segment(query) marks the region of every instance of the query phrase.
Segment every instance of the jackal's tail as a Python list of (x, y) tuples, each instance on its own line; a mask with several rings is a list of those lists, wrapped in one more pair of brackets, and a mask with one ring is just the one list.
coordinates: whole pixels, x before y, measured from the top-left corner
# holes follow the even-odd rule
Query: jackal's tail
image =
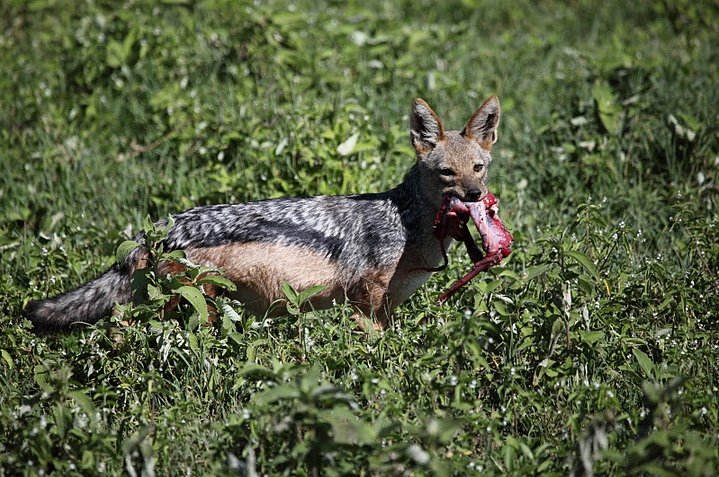
[(130, 302), (132, 298), (130, 273), (133, 268), (129, 263), (115, 265), (99, 277), (75, 289), (54, 298), (32, 302), (25, 308), (24, 314), (33, 323), (35, 331), (49, 331), (66, 329), (75, 323), (94, 323), (102, 318), (111, 314), (115, 303), (124, 304)]

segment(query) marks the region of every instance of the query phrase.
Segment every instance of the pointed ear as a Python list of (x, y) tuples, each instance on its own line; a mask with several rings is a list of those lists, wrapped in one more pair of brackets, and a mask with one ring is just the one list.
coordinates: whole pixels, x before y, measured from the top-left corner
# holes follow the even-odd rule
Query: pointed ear
[(410, 139), (413, 146), (419, 155), (425, 154), (431, 151), (440, 140), (444, 139), (444, 129), (441, 121), (437, 115), (426, 102), (418, 98), (413, 103), (410, 119)]
[(462, 133), (466, 138), (473, 139), (479, 142), (484, 149), (490, 150), (492, 145), (497, 141), (497, 129), (500, 118), (500, 105), (497, 96), (491, 96), (475, 111), (468, 121)]

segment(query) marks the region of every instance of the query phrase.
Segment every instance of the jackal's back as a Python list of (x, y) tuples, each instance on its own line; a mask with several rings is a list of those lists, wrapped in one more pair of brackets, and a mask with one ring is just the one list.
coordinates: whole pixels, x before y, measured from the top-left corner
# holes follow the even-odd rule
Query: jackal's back
[(170, 249), (186, 249), (216, 247), (236, 243), (254, 243), (305, 248), (347, 269), (360, 273), (365, 270), (381, 268), (397, 261), (408, 236), (398, 205), (390, 193), (347, 196), (275, 199), (240, 204), (211, 206), (195, 208), (174, 216), (175, 223), (166, 240), (166, 246)]

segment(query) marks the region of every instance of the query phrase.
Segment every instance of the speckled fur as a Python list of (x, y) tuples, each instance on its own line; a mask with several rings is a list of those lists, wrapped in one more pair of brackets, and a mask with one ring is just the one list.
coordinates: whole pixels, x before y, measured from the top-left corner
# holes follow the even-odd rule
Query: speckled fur
[[(362, 312), (385, 323), (392, 309), (408, 298), (432, 274), (421, 269), (435, 267), (443, 261), (440, 249), (432, 233), (433, 220), (444, 194), (450, 193), (467, 200), (476, 200), (488, 192), (485, 181), (499, 118), (499, 101), (491, 96), (472, 116), (462, 131), (445, 131), (440, 119), (424, 101), (417, 99), (412, 106), (410, 139), (417, 153), (417, 161), (400, 185), (389, 191), (375, 194), (266, 200), (240, 204), (197, 207), (174, 216), (174, 224), (165, 241), (165, 250), (182, 249), (196, 263), (223, 268), (228, 276), (244, 288), (239, 297), (262, 305), (247, 307), (251, 312), (262, 313), (275, 299), (284, 276), (302, 286), (309, 285), (294, 277), (300, 274), (319, 277), (330, 290), (316, 301), (316, 306), (325, 307), (346, 298)], [(128, 303), (131, 299), (130, 276), (133, 270), (145, 266), (145, 251), (138, 247), (123, 264), (117, 264), (97, 279), (56, 298), (30, 303), (25, 312), (37, 329), (60, 329), (76, 322), (93, 323), (110, 313), (115, 303)], [(288, 260), (278, 260), (283, 246), (287, 251)], [(236, 254), (252, 253), (254, 258)]]

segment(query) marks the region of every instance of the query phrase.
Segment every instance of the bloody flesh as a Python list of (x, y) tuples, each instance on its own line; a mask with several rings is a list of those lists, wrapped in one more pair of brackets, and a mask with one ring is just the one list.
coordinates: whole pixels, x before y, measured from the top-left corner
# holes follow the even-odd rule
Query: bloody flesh
[[(488, 193), (480, 202), (463, 202), (454, 196), (445, 196), (442, 206), (435, 219), (435, 235), (440, 242), (440, 246), (446, 263), (437, 269), (445, 268), (447, 263), (446, 251), (444, 245), (445, 237), (451, 237), (464, 243), (470, 257), (474, 264), (471, 270), (450, 287), (439, 299), (440, 303), (445, 301), (465, 285), (478, 274), (498, 264), (511, 253), (510, 248), (513, 238), (499, 217), (496, 197), (492, 193)], [(482, 252), (474, 241), (467, 226), (470, 217), (473, 221), (482, 239)]]

